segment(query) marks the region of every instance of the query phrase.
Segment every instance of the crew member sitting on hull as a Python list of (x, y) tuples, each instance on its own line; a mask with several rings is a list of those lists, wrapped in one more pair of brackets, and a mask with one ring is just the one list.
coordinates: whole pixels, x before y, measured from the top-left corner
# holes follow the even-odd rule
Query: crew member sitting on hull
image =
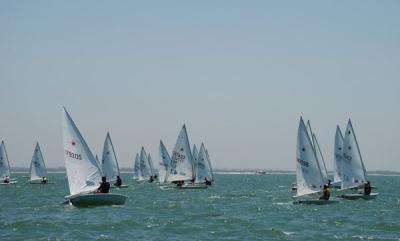
[(110, 183), (106, 181), (106, 177), (104, 175), (102, 178), (102, 182), (100, 184), (99, 188), (97, 190), (98, 193), (108, 193), (110, 188)]
[(329, 193), (328, 185), (325, 184), (323, 189), (322, 196), (318, 199), (323, 200), (329, 200), (330, 196), (330, 191)]
[(114, 186), (119, 187), (121, 187), (122, 183), (122, 181), (120, 177), (121, 176), (117, 176), (116, 183), (115, 181)]
[(371, 191), (371, 188), (370, 181), (366, 181), (368, 182), (364, 183), (364, 195), (370, 195)]
[(42, 177), (41, 183), (46, 184), (47, 182), (47, 177)]
[(149, 183), (152, 183), (154, 180), (153, 176), (150, 176)]

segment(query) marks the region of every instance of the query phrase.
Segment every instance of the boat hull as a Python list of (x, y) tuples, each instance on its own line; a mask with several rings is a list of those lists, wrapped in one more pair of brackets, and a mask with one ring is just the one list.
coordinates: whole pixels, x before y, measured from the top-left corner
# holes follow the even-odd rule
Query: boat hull
[(317, 199), (313, 200), (309, 199), (311, 200), (300, 200), (294, 201), (294, 204), (305, 204), (322, 205), (338, 203), (340, 201), (336, 200), (321, 200)]
[(72, 205), (77, 206), (93, 206), (112, 205), (124, 205), (126, 200), (128, 197), (124, 195), (119, 194), (105, 193), (96, 193), (92, 194), (81, 194), (71, 198), (68, 200)]
[(378, 195), (378, 193), (372, 193), (369, 195), (367, 195), (356, 193), (352, 194), (345, 194), (338, 196), (344, 199), (351, 200), (355, 200), (359, 199), (370, 200), (375, 199)]
[(11, 181), (7, 183), (1, 182), (0, 185), (4, 185), (15, 184), (19, 182), (17, 181)]

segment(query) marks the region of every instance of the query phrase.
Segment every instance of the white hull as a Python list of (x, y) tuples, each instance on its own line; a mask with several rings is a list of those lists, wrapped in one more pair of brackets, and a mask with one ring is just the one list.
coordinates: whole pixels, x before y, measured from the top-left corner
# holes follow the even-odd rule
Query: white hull
[(338, 203), (340, 201), (336, 200), (321, 200), (317, 199), (311, 200), (312, 199), (308, 200), (302, 200), (294, 201), (294, 204), (307, 204), (322, 205)]
[(119, 194), (103, 193), (96, 193), (92, 194), (80, 194), (73, 197), (67, 200), (68, 201), (73, 205), (76, 206), (90, 206), (111, 205), (123, 205), (128, 197), (124, 195)]
[(1, 182), (0, 181), (0, 185), (2, 185), (15, 184), (19, 182), (17, 181), (11, 181), (7, 183)]
[(366, 195), (358, 193), (359, 194), (345, 194), (338, 196), (344, 199), (350, 200), (354, 200), (361, 199), (368, 200), (375, 199), (378, 195), (378, 193), (371, 193), (370, 195)]

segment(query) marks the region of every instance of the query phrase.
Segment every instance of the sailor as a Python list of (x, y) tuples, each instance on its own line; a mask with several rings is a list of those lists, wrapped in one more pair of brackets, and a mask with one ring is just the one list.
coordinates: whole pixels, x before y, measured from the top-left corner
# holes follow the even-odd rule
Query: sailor
[(109, 182), (106, 181), (106, 177), (104, 175), (102, 178), (102, 182), (100, 184), (99, 188), (97, 190), (98, 193), (108, 193), (109, 191), (110, 186)]
[(115, 181), (114, 186), (119, 187), (121, 187), (122, 183), (122, 181), (120, 177), (121, 176), (117, 176), (116, 183)]
[(3, 181), (5, 183), (9, 183), (10, 181), (8, 176), (7, 175)]
[(366, 181), (368, 182), (364, 183), (364, 195), (370, 195), (371, 191), (371, 188), (370, 181)]
[(154, 180), (153, 176), (150, 176), (149, 183), (152, 183)]
[(43, 176), (45, 177), (42, 177), (42, 179), (41, 183), (46, 184), (47, 182), (47, 177)]
[(207, 179), (207, 177), (205, 177), (205, 184), (208, 185), (212, 185), (212, 180)]
[(324, 186), (322, 194), (322, 196), (318, 199), (323, 200), (329, 200), (330, 196), (330, 191), (329, 193), (328, 185), (324, 184)]

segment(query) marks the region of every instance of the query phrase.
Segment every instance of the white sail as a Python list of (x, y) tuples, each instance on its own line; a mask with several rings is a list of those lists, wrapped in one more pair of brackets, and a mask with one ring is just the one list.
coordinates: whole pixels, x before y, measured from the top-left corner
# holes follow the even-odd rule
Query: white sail
[(137, 180), (139, 179), (141, 175), (140, 170), (140, 160), (139, 155), (137, 152), (135, 159), (134, 166), (133, 175), (133, 179), (137, 179)]
[(161, 161), (159, 163), (159, 181), (160, 183), (164, 183), (167, 182), (169, 172), (170, 168), (171, 160), (170, 156), (164, 145), (162, 141), (160, 140), (159, 152)]
[(209, 156), (208, 149), (206, 149), (205, 152), (206, 152), (206, 156), (208, 161), (210, 171), (212, 180), (214, 180), (213, 171), (212, 165), (211, 164), (211, 160)]
[(199, 153), (195, 144), (194, 143), (192, 153), (193, 163), (193, 167), (194, 173), (197, 173), (198, 157)]
[(207, 157), (206, 150), (203, 143), (202, 142), (198, 156), (197, 167), (197, 171), (195, 177), (195, 183), (203, 183), (207, 180), (205, 179), (209, 180), (212, 179), (211, 170), (209, 166), (208, 158)]
[(145, 151), (144, 147), (142, 147), (140, 155), (140, 169), (141, 177), (145, 179), (149, 179), (152, 174), (151, 173), (150, 168), (148, 162), (149, 164), (147, 157), (146, 151)]
[(98, 188), (101, 180), (101, 169), (87, 144), (70, 116), (64, 107), (63, 110), (63, 132), (64, 154), (70, 194), (73, 195), (81, 193), (93, 192)]
[(150, 171), (152, 177), (153, 176), (156, 174), (155, 171), (154, 165), (152, 161), (152, 159), (150, 153), (149, 153), (147, 157)]
[(102, 166), (103, 176), (106, 176), (108, 182), (109, 181), (115, 181), (120, 174), (117, 158), (115, 152), (109, 133), (107, 133), (104, 145), (102, 156)]
[(343, 150), (342, 173), (343, 174), (341, 188), (345, 189), (359, 186), (366, 182), (368, 177), (367, 176), (365, 169), (360, 152), (358, 144), (354, 130), (350, 119), (349, 119), (346, 130), (344, 138)]
[(314, 149), (316, 153), (316, 155), (322, 175), (324, 184), (328, 184), (328, 174), (323, 156), (317, 139), (314, 133), (312, 135), (313, 139), (313, 143)]
[(5, 145), (3, 140), (0, 147), (0, 180), (2, 180), (6, 178), (6, 177), (10, 178), (10, 167)]
[(47, 172), (43, 156), (38, 142), (35, 147), (31, 161), (30, 170), (30, 181), (41, 180), (44, 178), (42, 177), (47, 177)]
[(190, 149), (190, 145), (185, 125), (184, 124), (179, 134), (172, 154), (170, 171), (168, 181), (173, 182), (171, 181), (189, 180), (193, 180), (194, 176), (193, 167), (192, 157), (192, 153)]
[(296, 156), (297, 158), (296, 164), (297, 190), (297, 196), (305, 195), (321, 191), (324, 185), (322, 176), (318, 162), (313, 148), (312, 143), (305, 125), (302, 118), (300, 118), (299, 129), (298, 127), (297, 146)]
[(335, 137), (334, 152), (334, 183), (338, 183), (342, 181), (342, 169), (343, 151), (343, 147), (344, 141), (342, 133), (339, 127), (337, 125)]

